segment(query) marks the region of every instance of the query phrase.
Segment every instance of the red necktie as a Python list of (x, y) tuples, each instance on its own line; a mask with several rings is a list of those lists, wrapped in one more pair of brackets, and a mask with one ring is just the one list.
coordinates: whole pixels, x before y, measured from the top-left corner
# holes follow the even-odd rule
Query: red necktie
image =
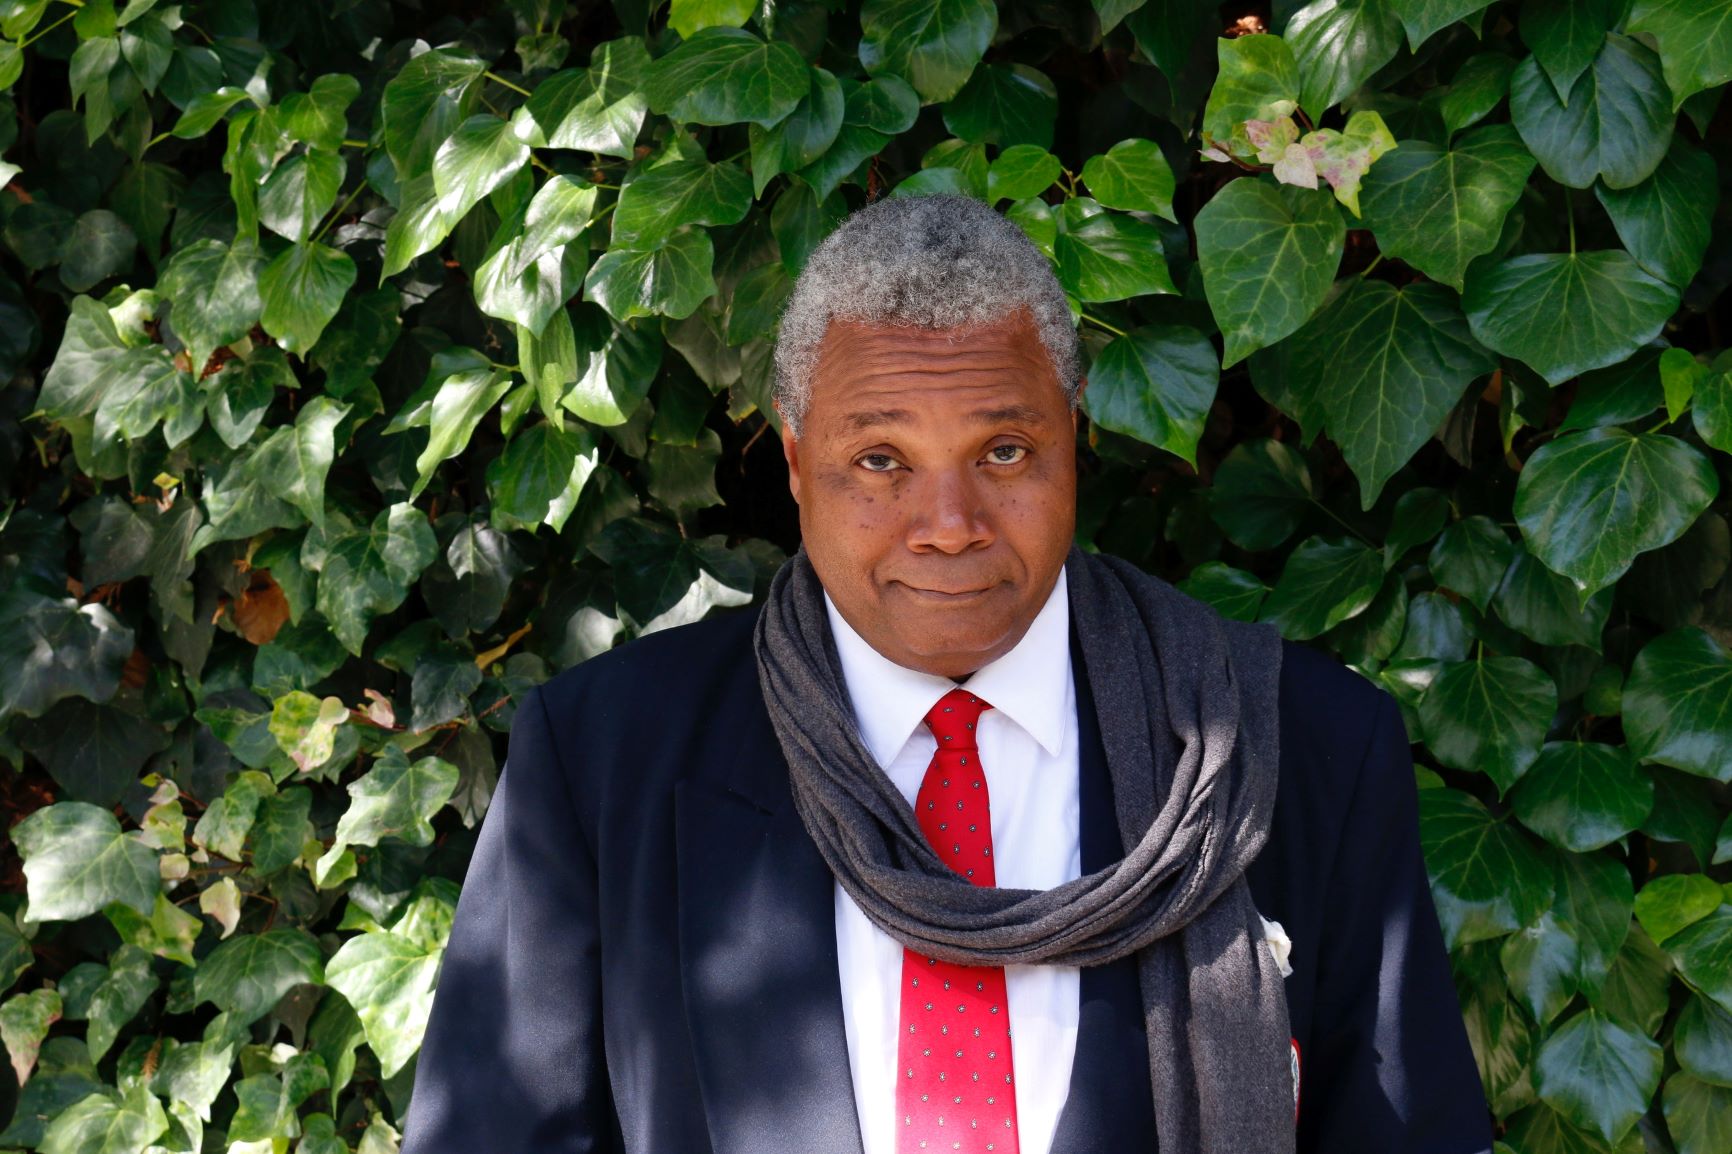
[[(1019, 1154), (1008, 1008), (1004, 968), (957, 965), (904, 949), (900, 1003), (897, 1093), (897, 1154), (946, 1151), (973, 1154)], [(948, 692), (924, 717), (938, 744), (915, 800), (916, 818), (928, 841), (946, 863), (976, 885), (995, 886), (988, 792), (975, 741), (976, 721), (990, 705), (962, 687)]]

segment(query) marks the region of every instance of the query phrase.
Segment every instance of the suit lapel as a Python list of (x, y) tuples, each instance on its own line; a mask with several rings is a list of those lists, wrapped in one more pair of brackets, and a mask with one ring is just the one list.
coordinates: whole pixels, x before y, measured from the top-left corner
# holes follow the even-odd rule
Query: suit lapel
[(676, 791), (681, 970), (689, 1026), (707, 1120), (716, 1154), (742, 1154), (794, 1148), (856, 1154), (862, 1151), (845, 1035), (835, 938), (833, 879), (793, 806), (785, 762), (753, 683), (744, 740), (728, 752), (729, 764), (720, 781), (687, 780)]
[[(1050, 1154), (1090, 1154), (1101, 1149), (1155, 1151), (1152, 1096), (1138, 974), (1132, 959), (1083, 969), (1080, 976), (1078, 1034), (1068, 1093), (1055, 1130)], [(1107, 867), (1124, 857), (1105, 754), (1073, 614), (1071, 649), (1078, 726), (1081, 869), (1088, 874)]]

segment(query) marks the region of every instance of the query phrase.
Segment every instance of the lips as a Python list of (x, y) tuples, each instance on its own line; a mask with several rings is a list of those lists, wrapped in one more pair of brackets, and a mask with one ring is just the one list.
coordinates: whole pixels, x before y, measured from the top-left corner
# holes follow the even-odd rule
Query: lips
[(900, 585), (909, 593), (919, 596), (942, 600), (961, 600), (988, 592), (992, 587), (967, 588), (955, 590), (915, 586), (904, 582), (894, 582)]

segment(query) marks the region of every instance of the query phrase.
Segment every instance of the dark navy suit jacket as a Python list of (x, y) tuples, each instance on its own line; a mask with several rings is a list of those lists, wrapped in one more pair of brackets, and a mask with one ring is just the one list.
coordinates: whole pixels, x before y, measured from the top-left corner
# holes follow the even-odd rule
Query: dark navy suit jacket
[[(480, 832), (456, 913), (406, 1117), (404, 1154), (675, 1154), (860, 1153), (842, 1010), (831, 876), (794, 810), (784, 759), (762, 702), (751, 641), (755, 607), (643, 637), (562, 673), (523, 699), (512, 727), (507, 763)], [(1300, 1154), (1483, 1154), (1491, 1149), (1490, 1125), (1420, 854), (1411, 750), (1393, 697), (1320, 651), (1284, 641), (1280, 697), (1280, 782), (1270, 839), (1248, 873), (1258, 911), (1284, 925), (1294, 943), (1286, 994), (1303, 1065), (1297, 1127)], [(1053, 1154), (1157, 1149), (1137, 976), (1129, 961), (1083, 970), (1077, 1054)], [(1078, 700), (1083, 869), (1093, 872), (1122, 856), (1093, 700), (1073, 625), (1072, 650)]]

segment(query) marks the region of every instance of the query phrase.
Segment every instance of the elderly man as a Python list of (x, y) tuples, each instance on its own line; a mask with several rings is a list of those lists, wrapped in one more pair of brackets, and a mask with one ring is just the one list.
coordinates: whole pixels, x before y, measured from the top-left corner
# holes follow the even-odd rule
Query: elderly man
[(1389, 695), (1318, 652), (1219, 613), (1124, 562), (1074, 547), (1078, 349), (1067, 302), (1043, 255), (997, 213), (966, 198), (886, 199), (853, 215), (813, 254), (787, 305), (776, 351), (776, 406), (804, 540), (759, 607), (644, 637), (559, 676), (524, 699), (457, 911), (407, 1118), (405, 1154), (625, 1151), (682, 1154), (1154, 1151), (1176, 1154), (1484, 1154), (1492, 1140), (1418, 846), (1415, 784), (1401, 716)]

